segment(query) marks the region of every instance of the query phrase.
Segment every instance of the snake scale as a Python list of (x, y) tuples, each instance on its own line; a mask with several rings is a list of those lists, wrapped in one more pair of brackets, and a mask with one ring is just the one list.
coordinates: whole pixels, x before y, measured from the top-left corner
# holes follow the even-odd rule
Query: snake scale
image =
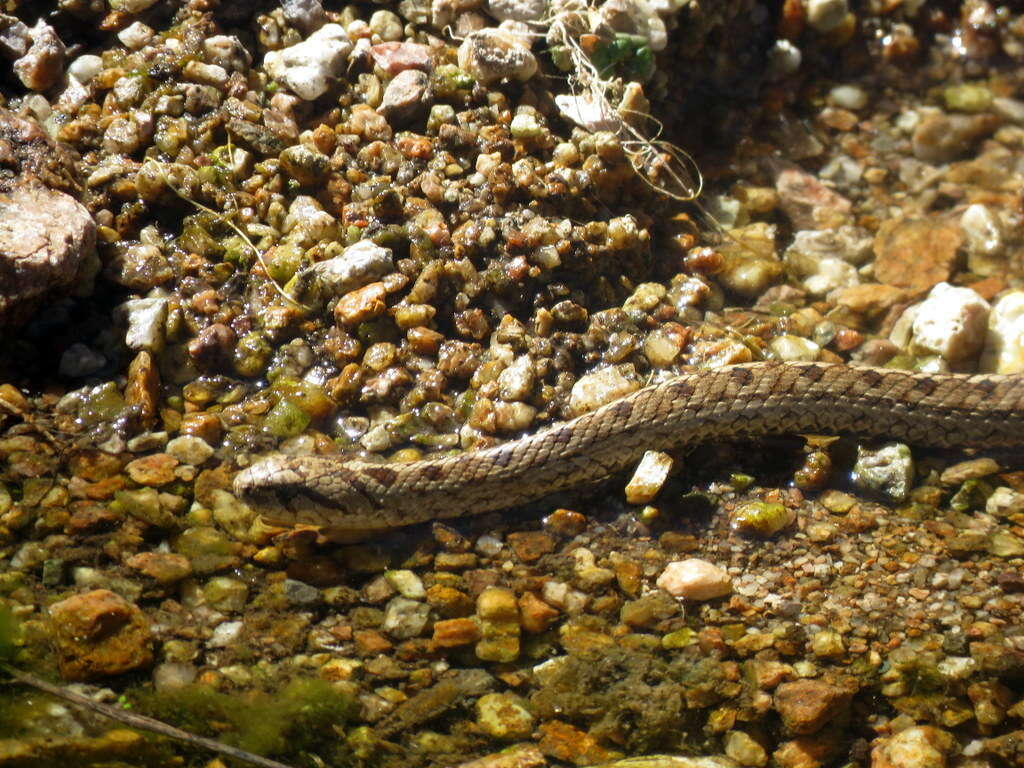
[(848, 434), (865, 438), (890, 438), (917, 445), (937, 447), (972, 446), (991, 448), (1024, 445), (1024, 375), (974, 375), (921, 373), (837, 364), (764, 362), (730, 366), (685, 374), (647, 387), (568, 421), (487, 449), (405, 463), (380, 464), (325, 455), (265, 458), (237, 475), (234, 489), (270, 519), (285, 523), (306, 523), (342, 531), (377, 530), (507, 508), (562, 490), (597, 481), (635, 464), (647, 450), (668, 450), (699, 442), (785, 434)]

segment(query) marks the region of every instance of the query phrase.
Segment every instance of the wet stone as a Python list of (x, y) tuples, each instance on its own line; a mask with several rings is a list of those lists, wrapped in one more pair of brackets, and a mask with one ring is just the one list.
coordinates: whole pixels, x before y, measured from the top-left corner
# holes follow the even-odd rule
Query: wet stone
[(875, 238), (875, 276), (881, 282), (915, 292), (922, 292), (950, 278), (959, 256), (958, 252), (963, 240), (963, 234), (957, 222), (944, 218), (932, 217), (925, 219), (891, 219), (882, 223)]
[(119, 674), (151, 665), (153, 659), (149, 623), (142, 611), (134, 604), (108, 590), (99, 589), (71, 597), (50, 606), (50, 617), (61, 676), (69, 680), (86, 680)]
[(898, 503), (906, 500), (913, 485), (914, 473), (914, 463), (910, 448), (903, 443), (892, 443), (877, 449), (858, 448), (857, 460), (854, 466), (852, 478), (855, 485), (864, 491), (882, 494), (894, 502)]
[(829, 721), (836, 717), (849, 703), (857, 685), (848, 681), (841, 686), (823, 680), (809, 679), (783, 683), (777, 687), (774, 696), (774, 707), (782, 719), (784, 725), (791, 731), (798, 734), (809, 734), (818, 731)]

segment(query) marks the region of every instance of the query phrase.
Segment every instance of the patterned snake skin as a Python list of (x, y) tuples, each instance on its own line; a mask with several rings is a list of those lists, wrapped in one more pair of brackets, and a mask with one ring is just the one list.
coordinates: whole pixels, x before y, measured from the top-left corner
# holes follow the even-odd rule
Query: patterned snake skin
[(387, 464), (343, 460), (332, 456), (271, 457), (237, 474), (234, 489), (270, 519), (286, 523), (306, 523), (344, 531), (383, 529), (512, 507), (564, 489), (599, 480), (635, 464), (647, 450), (667, 450), (698, 442), (796, 433), (837, 434), (889, 438), (927, 447), (975, 446), (988, 448), (1024, 445), (1024, 376), (929, 374), (834, 364), (769, 362), (738, 365), (687, 374), (646, 388), (569, 421), (494, 447), (453, 456)]

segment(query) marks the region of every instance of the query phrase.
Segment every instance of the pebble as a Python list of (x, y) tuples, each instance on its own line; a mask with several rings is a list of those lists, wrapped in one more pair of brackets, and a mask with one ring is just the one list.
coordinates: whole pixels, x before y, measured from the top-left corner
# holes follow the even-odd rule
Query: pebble
[(698, 601), (704, 601), (726, 596), (732, 592), (731, 579), (726, 571), (708, 561), (693, 558), (669, 563), (657, 580), (657, 585), (675, 597)]
[(791, 509), (780, 503), (758, 502), (747, 502), (736, 507), (730, 516), (730, 522), (733, 529), (739, 533), (766, 538), (773, 536), (786, 528), (793, 523), (796, 518), (796, 513)]
[(352, 44), (345, 30), (339, 24), (326, 24), (310, 35), (305, 41), (277, 51), (269, 51), (264, 58), (264, 68), (272, 77), (285, 85), (300, 97), (308, 101), (313, 101), (326, 92), (335, 78), (344, 74), (348, 56), (352, 49)]
[(110, 0), (109, 5), (111, 10), (128, 15), (132, 15), (140, 13), (155, 4), (158, 0)]
[(309, 33), (319, 28), (328, 20), (320, 0), (282, 0), (281, 8), (286, 20), (304, 33)]
[(936, 354), (953, 363), (974, 359), (979, 355), (985, 342), (989, 316), (989, 304), (971, 289), (952, 286), (942, 281), (934, 286), (925, 301), (916, 308), (912, 324), (912, 345), (917, 350)]
[(548, 11), (549, 0), (487, 0), (485, 6), (489, 14), (500, 21), (509, 20), (528, 22), (541, 20)]
[(224, 576), (215, 576), (207, 581), (203, 588), (203, 596), (208, 605), (219, 611), (226, 612), (236, 612), (242, 610), (245, 606), (248, 598), (249, 590), (245, 583), (238, 579)]
[(882, 223), (876, 235), (874, 247), (876, 257), (874, 272), (876, 279), (883, 283), (906, 289), (915, 293), (927, 291), (933, 286), (950, 278), (959, 258), (959, 250), (963, 241), (962, 231), (958, 223), (940, 215), (922, 219), (891, 219)]
[(170, 585), (181, 581), (192, 574), (192, 569), (190, 561), (180, 554), (155, 551), (137, 553), (126, 560), (125, 565), (138, 571), (162, 585)]
[(860, 87), (855, 85), (843, 85), (834, 86), (829, 92), (828, 97), (830, 103), (837, 107), (854, 111), (859, 111), (867, 106), (869, 97), (867, 91)]
[(394, 271), (395, 267), (390, 249), (379, 246), (369, 240), (361, 240), (345, 249), (341, 255), (315, 264), (295, 277), (297, 282), (315, 282), (318, 290), (324, 298), (339, 296), (378, 280)]
[(119, 309), (128, 322), (125, 343), (129, 349), (158, 352), (163, 349), (165, 337), (165, 328), (168, 311), (168, 299), (160, 297), (141, 299), (133, 299), (123, 303)]
[(375, 64), (387, 75), (393, 77), (403, 71), (412, 69), (430, 72), (434, 66), (429, 46), (410, 42), (388, 42), (372, 46), (370, 52)]
[(631, 504), (646, 504), (653, 500), (661, 490), (671, 471), (673, 464), (673, 460), (671, 456), (663, 452), (657, 451), (646, 451), (625, 488), (626, 501)]
[(818, 731), (847, 708), (857, 687), (853, 679), (848, 679), (843, 686), (819, 679), (808, 679), (781, 683), (773, 695), (773, 706), (780, 716), (785, 727), (795, 734), (810, 734)]
[(430, 606), (423, 602), (398, 596), (390, 600), (386, 608), (382, 629), (385, 633), (397, 639), (407, 639), (421, 635), (429, 622)]
[(933, 726), (924, 725), (909, 727), (887, 738), (880, 739), (871, 754), (871, 768), (946, 768), (948, 755), (956, 743), (952, 734)]
[(214, 449), (202, 438), (190, 435), (182, 435), (169, 441), (166, 447), (166, 452), (183, 464), (195, 466), (200, 466), (213, 455)]
[(785, 361), (794, 361), (811, 362), (817, 360), (821, 352), (821, 347), (813, 341), (791, 334), (780, 334), (772, 339), (769, 346), (774, 356), (778, 359)]
[(847, 0), (805, 0), (807, 24), (820, 33), (827, 33), (832, 31), (843, 23), (849, 12)]
[(67, 69), (68, 75), (74, 78), (79, 82), (83, 84), (87, 84), (103, 70), (103, 62), (101, 57), (91, 54), (84, 54), (77, 57), (69, 64)]
[(821, 183), (815, 176), (797, 168), (789, 168), (781, 171), (776, 177), (775, 186), (779, 199), (779, 206), (795, 227), (800, 230), (812, 230), (838, 227), (845, 224), (851, 209), (850, 201)]
[(496, 739), (503, 741), (515, 741), (529, 738), (535, 725), (535, 719), (522, 699), (516, 695), (501, 693), (489, 693), (479, 698), (476, 703), (477, 723), (483, 732)]
[(89, 680), (119, 674), (149, 666), (153, 660), (149, 623), (139, 607), (107, 589), (97, 589), (53, 603), (49, 609), (52, 632), (49, 637), (55, 649), (61, 676), (68, 680)]
[(867, 283), (840, 289), (831, 296), (837, 305), (845, 307), (856, 314), (868, 319), (875, 319), (881, 317), (893, 307), (906, 301), (909, 295), (906, 290), (886, 284)]
[(914, 479), (914, 461), (909, 447), (901, 443), (891, 443), (876, 449), (870, 449), (858, 445), (857, 457), (852, 474), (853, 484), (862, 491), (882, 494), (895, 503), (901, 503), (908, 498)]
[[(24, 184), (20, 183), (7, 195), (0, 197), (0, 273), (6, 275), (0, 286), (0, 323), (17, 324), (28, 318), (43, 300), (79, 289), (87, 291), (92, 278), (87, 277), (88, 264), (95, 254), (96, 227), (86, 208), (69, 195), (26, 180)], [(16, 124), (4, 125), (4, 130), (34, 130), (34, 124), (24, 127)]]
[(574, 94), (557, 94), (554, 99), (556, 105), (563, 116), (588, 131), (594, 133), (602, 131), (614, 131), (621, 126), (621, 119), (608, 103), (602, 99), (595, 98), (588, 90)]
[(921, 161), (933, 164), (942, 164), (951, 162), (969, 153), (998, 127), (999, 119), (991, 114), (974, 115), (933, 113), (922, 118), (914, 131), (912, 139), (912, 150), (915, 157)]
[(580, 377), (574, 384), (570, 393), (569, 404), (571, 412), (577, 416), (595, 409), (605, 404), (624, 397), (640, 388), (639, 382), (627, 378), (617, 366), (610, 366)]
[(989, 206), (979, 203), (967, 206), (959, 221), (964, 234), (967, 252), (968, 268), (971, 272), (980, 276), (999, 275), (1006, 271), (1006, 262), (1004, 257), (1005, 239), (1002, 222)]
[(533, 77), (537, 70), (537, 62), (530, 50), (520, 44), (515, 37), (505, 32), (492, 28), (477, 30), (467, 35), (458, 49), (458, 58), (459, 66), (484, 84), (493, 83), (506, 78), (519, 81), (526, 81)]
[(385, 572), (384, 576), (388, 584), (402, 596), (409, 599), (418, 600), (423, 600), (426, 596), (426, 591), (422, 581), (418, 575), (414, 572), (409, 570), (394, 570)]
[(431, 101), (429, 76), (425, 73), (414, 69), (406, 69), (394, 77), (385, 89), (378, 111), (394, 126), (409, 122), (427, 109)]
[(1010, 517), (1024, 512), (1024, 494), (1004, 486), (995, 489), (986, 501), (985, 511), (989, 514), (998, 517)]
[(735, 761), (741, 766), (752, 768), (761, 768), (768, 764), (768, 753), (761, 744), (744, 731), (732, 730), (725, 735), (724, 742), (725, 755)]
[(206, 644), (210, 648), (223, 648), (231, 646), (238, 642), (244, 630), (244, 621), (224, 621), (216, 626)]
[(145, 46), (152, 38), (154, 34), (153, 29), (140, 21), (135, 21), (120, 31), (117, 35), (118, 39), (130, 50), (139, 50)]
[(31, 45), (31, 36), (29, 28), (25, 23), (12, 16), (5, 15), (2, 19), (3, 27), (0, 31), (0, 55), (7, 59), (16, 59), (24, 55)]
[(384, 314), (387, 308), (386, 302), (387, 292), (383, 282), (375, 282), (352, 291), (343, 296), (336, 304), (334, 310), (334, 317), (339, 326), (346, 326), (351, 327), (380, 316)]
[(369, 22), (369, 27), (371, 31), (379, 36), (383, 41), (388, 42), (398, 41), (402, 39), (404, 26), (402, 20), (398, 15), (391, 11), (382, 9), (374, 12), (371, 16)]
[(48, 90), (58, 82), (64, 71), (65, 46), (53, 28), (39, 19), (35, 26), (28, 30), (32, 43), (27, 52), (13, 63), (14, 72), (23, 85), (30, 90), (40, 92)]
[(996, 301), (989, 316), (988, 327), (980, 363), (980, 370), (987, 372), (1006, 374), (1024, 373), (1024, 291), (1014, 290), (1005, 294)]

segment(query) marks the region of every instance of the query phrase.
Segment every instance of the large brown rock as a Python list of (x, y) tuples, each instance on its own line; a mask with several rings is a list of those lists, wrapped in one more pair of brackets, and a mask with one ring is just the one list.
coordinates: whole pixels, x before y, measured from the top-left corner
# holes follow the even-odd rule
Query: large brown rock
[(68, 680), (86, 680), (119, 674), (150, 665), (153, 660), (150, 631), (147, 619), (138, 607), (109, 590), (98, 589), (54, 603), (49, 609), (54, 643), (61, 675)]
[(806, 679), (779, 684), (774, 696), (774, 707), (779, 714), (785, 726), (792, 732), (798, 734), (810, 734), (820, 730), (823, 726), (845, 710), (856, 690), (856, 683), (852, 681), (830, 681), (815, 679)]
[(921, 219), (894, 219), (883, 222), (877, 233), (874, 246), (876, 256), (875, 275), (879, 282), (904, 289), (913, 294), (923, 294), (937, 284), (950, 279), (958, 261), (958, 253), (963, 241), (963, 234), (958, 222), (946, 217), (933, 216)]

